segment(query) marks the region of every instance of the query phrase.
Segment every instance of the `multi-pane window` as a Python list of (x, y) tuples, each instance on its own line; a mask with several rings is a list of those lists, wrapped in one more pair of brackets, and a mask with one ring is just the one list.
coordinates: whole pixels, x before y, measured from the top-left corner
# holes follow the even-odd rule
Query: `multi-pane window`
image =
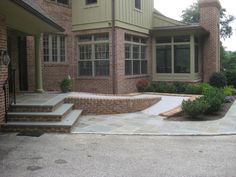
[(147, 74), (147, 53), (147, 49), (146, 38), (125, 34), (125, 75), (136, 75)]
[(176, 36), (174, 37), (157, 37), (156, 40), (157, 45), (156, 48), (156, 72), (159, 73), (190, 73), (190, 36)]
[(97, 4), (97, 0), (85, 0), (85, 3), (86, 5)]
[(56, 2), (60, 4), (67, 5), (69, 5), (69, 0), (52, 0), (50, 1)]
[(141, 10), (141, 0), (135, 0), (135, 8)]
[(78, 50), (79, 48), (79, 59), (78, 64), (79, 76), (109, 76), (109, 34), (107, 33), (100, 33), (102, 34), (84, 35), (78, 37), (79, 45)]
[(66, 60), (66, 54), (67, 56), (66, 47), (66, 40), (67, 42), (66, 36), (62, 35), (48, 34), (44, 34), (43, 37), (43, 54), (44, 62), (65, 62)]

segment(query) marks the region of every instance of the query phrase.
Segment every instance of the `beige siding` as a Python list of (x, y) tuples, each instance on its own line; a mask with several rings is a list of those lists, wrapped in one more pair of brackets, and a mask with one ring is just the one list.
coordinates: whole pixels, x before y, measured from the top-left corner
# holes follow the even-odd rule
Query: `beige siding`
[(148, 33), (152, 25), (152, 16), (154, 5), (154, 4), (153, 0), (141, 0), (142, 4), (141, 5), (141, 10), (135, 9), (135, 5), (134, 0), (117, 0), (116, 3), (116, 26), (117, 26), (135, 31), (139, 31), (141, 32)]
[(160, 27), (173, 26), (180, 25), (184, 25), (184, 23), (180, 22), (170, 18), (163, 16), (164, 15), (153, 14), (152, 23), (152, 27)]
[(73, 11), (72, 26), (74, 31), (89, 29), (100, 28), (110, 27), (111, 25), (111, 0), (98, 0), (98, 4), (89, 6), (85, 5), (85, 0), (72, 0), (72, 13)]

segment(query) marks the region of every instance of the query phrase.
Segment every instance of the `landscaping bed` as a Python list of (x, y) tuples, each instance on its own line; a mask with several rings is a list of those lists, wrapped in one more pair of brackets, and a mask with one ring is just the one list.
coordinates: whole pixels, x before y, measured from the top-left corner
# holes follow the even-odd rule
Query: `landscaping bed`
[(219, 111), (212, 114), (205, 114), (198, 117), (197, 119), (187, 115), (182, 112), (177, 115), (176, 115), (172, 117), (168, 117), (170, 118), (164, 120), (171, 121), (209, 121), (218, 120), (224, 118), (224, 117), (229, 110), (233, 104), (234, 103), (224, 103), (221, 107)]

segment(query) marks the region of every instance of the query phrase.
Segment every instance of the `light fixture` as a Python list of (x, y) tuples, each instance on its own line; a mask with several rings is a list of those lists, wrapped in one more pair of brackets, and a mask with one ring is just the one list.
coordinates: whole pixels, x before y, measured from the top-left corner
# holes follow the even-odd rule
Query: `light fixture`
[(10, 62), (10, 58), (8, 54), (6, 49), (0, 49), (0, 65), (4, 65), (8, 66)]

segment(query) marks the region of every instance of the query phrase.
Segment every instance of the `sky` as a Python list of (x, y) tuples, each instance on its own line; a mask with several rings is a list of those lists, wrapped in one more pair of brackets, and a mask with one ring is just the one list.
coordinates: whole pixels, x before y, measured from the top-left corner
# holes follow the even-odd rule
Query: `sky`
[[(169, 17), (177, 20), (181, 20), (181, 17), (182, 11), (189, 7), (189, 6), (195, 2), (197, 1), (195, 0), (154, 0), (155, 6), (155, 8), (163, 14)], [(233, 32), (233, 37), (232, 35), (230, 39), (223, 40), (222, 38), (223, 46), (229, 51), (236, 51), (236, 19), (233, 24), (232, 22)], [(236, 1), (234, 0), (220, 0), (222, 7), (226, 9), (228, 14), (232, 15), (236, 17)]]

